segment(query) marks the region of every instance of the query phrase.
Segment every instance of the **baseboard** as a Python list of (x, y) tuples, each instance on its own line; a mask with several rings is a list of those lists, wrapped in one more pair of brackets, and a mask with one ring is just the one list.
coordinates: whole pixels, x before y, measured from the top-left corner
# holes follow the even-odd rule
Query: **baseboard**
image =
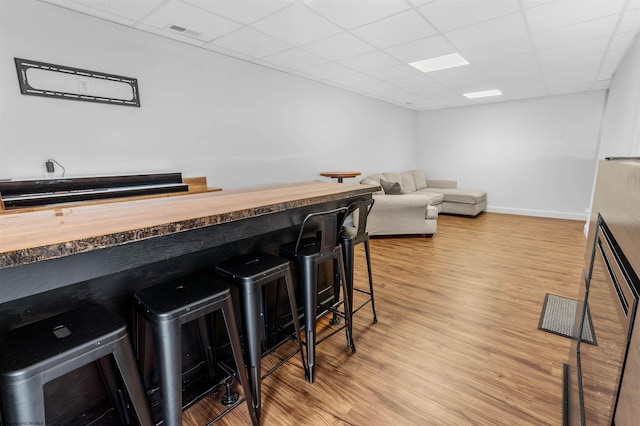
[(587, 221), (587, 213), (567, 212), (543, 210), (527, 209), (511, 208), (501, 207), (488, 207), (484, 210), (488, 212), (530, 216), (574, 220)]

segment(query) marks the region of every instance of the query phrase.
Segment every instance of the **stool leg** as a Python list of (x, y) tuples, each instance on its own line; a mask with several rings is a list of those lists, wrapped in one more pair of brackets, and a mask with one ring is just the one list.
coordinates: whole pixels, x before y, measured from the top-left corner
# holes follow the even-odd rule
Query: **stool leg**
[(128, 393), (141, 426), (150, 426), (154, 425), (153, 419), (139, 371), (136, 367), (136, 361), (131, 347), (126, 336), (118, 343), (113, 345), (113, 354)]
[(226, 298), (222, 307), (222, 310), (234, 357), (238, 371), (239, 377), (245, 396), (246, 402), (252, 423), (255, 426), (259, 425), (258, 414), (253, 403), (255, 399), (252, 392), (250, 383), (242, 354), (242, 349), (239, 339), (239, 335), (232, 303), (230, 298)]
[(377, 319), (375, 307), (372, 273), (370, 255), (369, 242), (368, 238), (364, 240), (364, 244), (366, 257), (369, 284), (371, 303), (373, 315), (373, 322), (377, 324)]
[(164, 374), (159, 374), (160, 382), (160, 390), (162, 398), (162, 409), (165, 426), (180, 426), (182, 418), (182, 379), (181, 336), (181, 324), (177, 321), (158, 321), (153, 328), (157, 354), (158, 369)]
[(315, 369), (315, 359), (317, 300), (317, 265), (312, 261), (304, 261), (300, 267), (300, 283), (303, 287), (304, 311), (305, 332), (306, 336), (307, 364), (308, 382), (313, 384)]
[(296, 298), (293, 280), (291, 273), (289, 269), (287, 269), (285, 275), (285, 282), (287, 289), (295, 332), (302, 363), (305, 375), (305, 379), (309, 379), (309, 375), (305, 361), (302, 347), (300, 322), (299, 322)]
[(351, 311), (351, 315), (353, 315), (353, 292), (354, 284), (353, 286), (354, 278), (354, 245), (352, 239), (346, 239), (341, 241), (343, 254), (347, 288), (348, 292), (347, 295)]
[(204, 356), (207, 375), (209, 379), (215, 377), (215, 366), (213, 354), (213, 342), (211, 338), (212, 333), (207, 322), (209, 315), (205, 315), (196, 319), (196, 328)]
[(244, 318), (246, 333), (245, 340), (247, 344), (247, 352), (250, 383), (253, 399), (253, 407), (255, 407), (256, 415), (259, 419), (261, 408), (261, 357), (262, 353), (261, 342), (262, 338), (261, 315), (261, 288), (255, 288), (255, 285), (244, 286)]
[[(352, 330), (353, 330), (352, 325), (351, 307), (349, 302), (348, 297), (344, 297), (345, 310), (345, 328), (347, 340), (348, 345), (351, 347), (352, 352), (356, 352), (355, 343), (354, 345)], [(346, 282), (346, 276), (342, 254), (340, 253), (338, 257), (339, 265), (339, 270), (341, 277), (342, 286), (344, 294), (347, 294), (348, 290)], [(338, 247), (341, 251), (340, 247)]]
[(44, 384), (39, 374), (24, 381), (7, 383), (3, 384), (4, 392), (2, 392), (2, 398), (4, 409), (3, 416), (4, 424), (11, 425), (34, 424), (45, 425), (45, 417)]
[[(337, 265), (337, 260), (333, 258), (333, 294), (334, 292), (333, 300), (333, 304), (336, 305), (340, 299), (340, 281), (339, 274), (336, 267)], [(332, 317), (329, 321), (330, 324), (335, 325), (340, 324), (340, 318), (336, 312), (332, 312)]]

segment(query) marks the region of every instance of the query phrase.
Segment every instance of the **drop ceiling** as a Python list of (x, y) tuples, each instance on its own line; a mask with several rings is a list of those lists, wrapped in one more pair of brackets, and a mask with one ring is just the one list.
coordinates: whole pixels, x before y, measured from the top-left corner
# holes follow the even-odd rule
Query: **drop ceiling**
[[(640, 27), (640, 0), (40, 0), (45, 2), (267, 67), (419, 111), (576, 92), (605, 89)], [(426, 73), (411, 67), (408, 63), (458, 52), (468, 61), (468, 65)], [(463, 93), (487, 91), (499, 89), (504, 95), (487, 98), (467, 99)]]

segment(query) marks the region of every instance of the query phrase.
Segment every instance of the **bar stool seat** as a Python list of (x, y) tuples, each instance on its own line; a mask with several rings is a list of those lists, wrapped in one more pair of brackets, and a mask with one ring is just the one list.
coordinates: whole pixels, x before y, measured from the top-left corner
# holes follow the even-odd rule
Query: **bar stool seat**
[(128, 335), (126, 322), (100, 305), (93, 304), (35, 322), (10, 331), (0, 338), (0, 386), (5, 424), (52, 424), (46, 419), (44, 386), (49, 382), (95, 361), (102, 361), (105, 356), (112, 355), (140, 424), (145, 426), (154, 424)]
[[(301, 225), (297, 240), (280, 246), (280, 256), (287, 258), (296, 262), (298, 271), (298, 285), (302, 292), (304, 303), (304, 322), (308, 381), (313, 384), (315, 372), (315, 353), (316, 345), (337, 332), (342, 328), (345, 329), (348, 346), (355, 352), (355, 345), (352, 338), (352, 324), (344, 264), (341, 246), (337, 242), (339, 231), (349, 209), (345, 207), (332, 210), (308, 214)], [(338, 265), (338, 273), (337, 280), (341, 282), (344, 297), (341, 302), (338, 296), (339, 292), (334, 290), (333, 303), (329, 305), (318, 303), (318, 266), (330, 260), (333, 266)], [(344, 316), (345, 322), (344, 326), (317, 340), (316, 326), (318, 317), (318, 307), (324, 312), (329, 311), (336, 315)], [(343, 303), (344, 309), (341, 313), (337, 308)], [(315, 237), (304, 237), (310, 233), (315, 233)], [(334, 281), (334, 288), (338, 285)]]
[[(306, 379), (307, 374), (301, 342), (300, 326), (298, 315), (294, 285), (289, 265), (289, 261), (280, 257), (260, 252), (254, 252), (219, 263), (216, 267), (216, 271), (219, 275), (228, 279), (241, 290), (245, 339), (248, 356), (249, 375), (256, 409), (258, 417), (260, 416), (261, 404), (261, 361), (263, 346), (261, 342), (265, 341), (266, 328), (264, 312), (264, 286), (280, 279), (284, 279), (288, 294), (295, 334), (292, 338), (297, 342)], [(279, 362), (271, 371), (280, 366)]]
[(181, 325), (198, 319), (219, 310), (223, 313), (240, 382), (243, 388), (252, 424), (257, 425), (258, 421), (253, 404), (250, 403), (253, 399), (242, 352), (229, 286), (209, 274), (202, 273), (163, 283), (142, 290), (134, 294), (139, 311), (152, 327), (156, 350), (164, 425), (170, 426), (181, 425), (182, 415), (182, 347)]
[[(354, 226), (344, 226), (340, 235), (339, 242), (342, 247), (344, 259), (347, 285), (349, 298), (349, 302), (352, 312), (352, 316), (367, 304), (371, 303), (373, 318), (373, 322), (377, 323), (373, 285), (373, 281), (370, 255), (369, 236), (366, 231), (367, 217), (374, 203), (373, 199), (355, 202), (348, 206), (349, 214), (353, 214)], [(354, 286), (355, 252), (355, 246), (363, 243), (364, 245), (368, 276), (369, 286), (368, 291)], [(357, 307), (354, 306), (354, 301), (353, 297), (354, 291), (359, 292), (368, 296), (365, 301)]]

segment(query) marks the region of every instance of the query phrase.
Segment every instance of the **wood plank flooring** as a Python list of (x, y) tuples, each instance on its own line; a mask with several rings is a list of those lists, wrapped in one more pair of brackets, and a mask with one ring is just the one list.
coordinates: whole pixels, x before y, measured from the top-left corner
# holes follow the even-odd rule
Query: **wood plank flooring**
[[(310, 384), (304, 380), (299, 357), (293, 358), (262, 382), (262, 425), (561, 425), (562, 367), (569, 354), (569, 339), (541, 331), (537, 327), (545, 292), (576, 299), (581, 276), (584, 247), (583, 222), (490, 213), (484, 213), (474, 218), (441, 215), (438, 221), (438, 233), (432, 238), (387, 238), (371, 240), (371, 247), (378, 323), (373, 325), (370, 307), (364, 307), (354, 318), (354, 336), (358, 352), (350, 354), (343, 332), (318, 345), (316, 383)], [(220, 411), (219, 395), (211, 395), (184, 412), (184, 425), (204, 425)], [(249, 425), (246, 407), (243, 403), (216, 424)], [(363, 249), (356, 252), (356, 285), (366, 285), (366, 272)]]

